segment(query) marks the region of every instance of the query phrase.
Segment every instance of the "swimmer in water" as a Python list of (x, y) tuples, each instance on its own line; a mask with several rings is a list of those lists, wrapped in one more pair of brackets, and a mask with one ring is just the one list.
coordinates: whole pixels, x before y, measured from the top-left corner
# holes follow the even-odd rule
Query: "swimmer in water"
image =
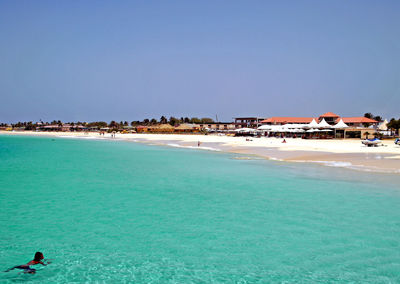
[(31, 268), (30, 266), (40, 264), (44, 266), (45, 266), (51, 263), (49, 262), (45, 263), (43, 262), (44, 258), (43, 254), (40, 252), (36, 252), (33, 260), (32, 260), (26, 264), (22, 265), (15, 266), (5, 271), (6, 272), (10, 271), (14, 269), (20, 269), (24, 270), (24, 273), (29, 273), (33, 274), (36, 273), (36, 269)]

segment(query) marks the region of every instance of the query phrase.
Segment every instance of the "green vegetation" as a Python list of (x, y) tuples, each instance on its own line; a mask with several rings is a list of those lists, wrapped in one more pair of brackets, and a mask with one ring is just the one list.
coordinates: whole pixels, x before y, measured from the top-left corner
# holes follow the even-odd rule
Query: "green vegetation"
[(103, 128), (108, 126), (108, 123), (103, 121), (98, 121), (100, 122), (91, 122), (87, 124), (87, 127), (92, 127)]
[[(365, 113), (364, 116), (364, 117), (378, 121), (378, 122), (382, 122), (383, 121), (381, 116), (374, 116), (372, 113), (368, 112), (369, 113)], [(370, 125), (370, 123), (363, 123), (364, 128), (365, 127), (369, 127)]]
[(388, 129), (393, 130), (391, 131), (395, 130), (396, 133), (399, 133), (400, 125), (400, 118), (396, 120), (395, 118), (392, 118), (388, 123), (387, 125)]

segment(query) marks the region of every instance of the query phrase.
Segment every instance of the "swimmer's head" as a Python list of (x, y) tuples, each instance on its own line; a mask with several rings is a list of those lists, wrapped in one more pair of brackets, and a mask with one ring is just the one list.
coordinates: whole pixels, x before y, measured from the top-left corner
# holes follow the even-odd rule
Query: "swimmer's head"
[(36, 252), (34, 257), (34, 261), (40, 261), (44, 259), (44, 257), (42, 253), (40, 252)]

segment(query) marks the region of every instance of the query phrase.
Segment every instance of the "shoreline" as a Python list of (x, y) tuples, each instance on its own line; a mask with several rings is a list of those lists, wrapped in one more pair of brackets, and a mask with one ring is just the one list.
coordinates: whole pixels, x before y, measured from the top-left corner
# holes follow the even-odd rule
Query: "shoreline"
[[(271, 160), (290, 162), (314, 163), (326, 166), (346, 168), (356, 170), (395, 174), (400, 174), (400, 146), (395, 145), (392, 140), (383, 140), (383, 146), (377, 147), (367, 147), (361, 144), (361, 140), (357, 139), (335, 140), (306, 140), (298, 138), (286, 138), (286, 143), (282, 143), (283, 138), (268, 138), (238, 137), (211, 135), (158, 134), (117, 134), (113, 139), (109, 133), (102, 137), (98, 133), (64, 132), (0, 131), (0, 134), (11, 135), (35, 136), (94, 139), (118, 140), (185, 148), (214, 151), (219, 151), (239, 154), (256, 156)], [(245, 140), (250, 138), (250, 142)]]

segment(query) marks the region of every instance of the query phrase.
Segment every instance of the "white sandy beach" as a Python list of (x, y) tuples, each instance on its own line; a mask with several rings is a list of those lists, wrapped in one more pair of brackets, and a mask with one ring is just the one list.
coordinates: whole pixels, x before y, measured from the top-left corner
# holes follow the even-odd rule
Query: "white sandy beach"
[[(375, 147), (367, 147), (363, 145), (359, 139), (331, 140), (319, 140), (286, 138), (286, 143), (282, 143), (283, 138), (252, 138), (211, 135), (190, 135), (168, 134), (116, 134), (115, 140), (128, 140), (136, 142), (140, 142), (174, 146), (196, 148), (206, 150), (215, 150), (261, 156), (271, 159), (291, 161), (317, 162), (328, 165), (350, 165), (356, 167), (364, 167), (370, 170), (382, 170), (391, 172), (400, 173), (400, 146), (394, 144), (394, 140), (383, 140), (383, 146)], [(105, 134), (105, 136), (101, 136), (97, 133), (67, 132), (7, 132), (3, 131), (2, 134), (15, 135), (25, 135), (87, 138), (112, 139), (110, 134)], [(200, 147), (197, 146), (200, 141)]]

